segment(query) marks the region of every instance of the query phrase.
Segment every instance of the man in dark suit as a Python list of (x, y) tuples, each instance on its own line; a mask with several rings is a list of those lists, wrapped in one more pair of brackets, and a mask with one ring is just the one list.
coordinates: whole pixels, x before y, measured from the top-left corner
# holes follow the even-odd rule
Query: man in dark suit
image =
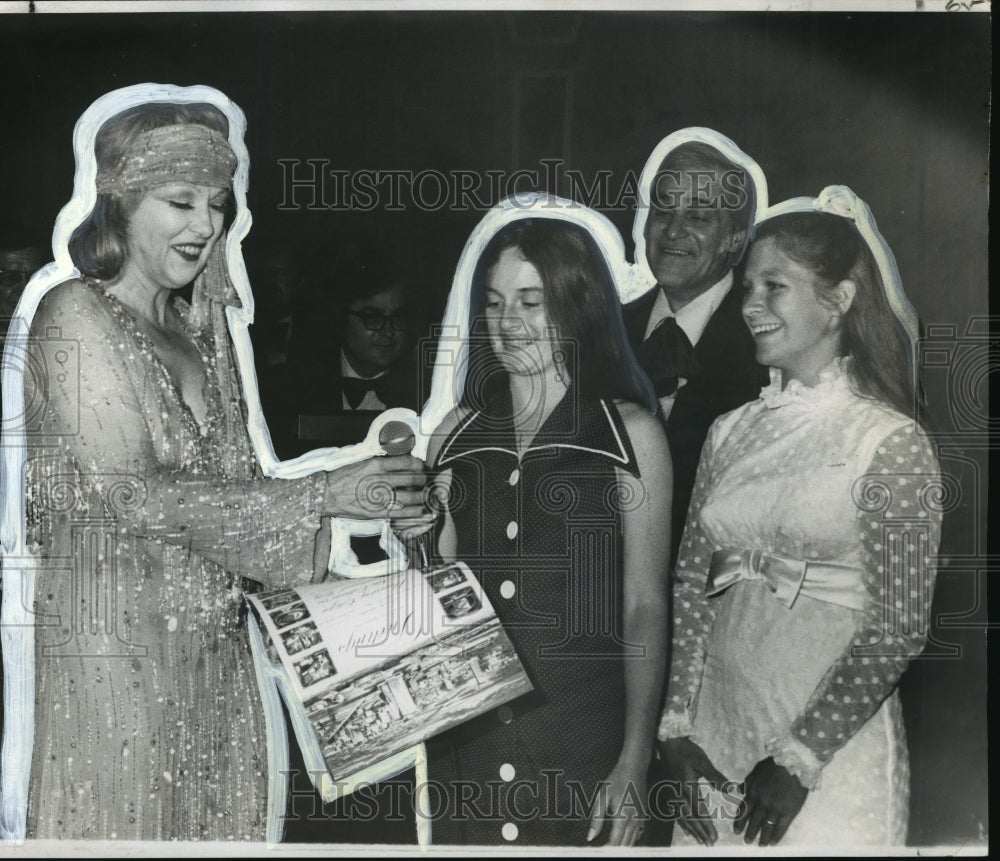
[(415, 347), (427, 333), (428, 300), (424, 286), (403, 265), (376, 251), (352, 247), (334, 263), (326, 278), (318, 279), (310, 305), (296, 312), (284, 362), (264, 368), (263, 356), (258, 362), (263, 404), (278, 457), (286, 459), (320, 446), (353, 444), (363, 439), (375, 414), (389, 408), (403, 407), (419, 411), (427, 395), (428, 374), (419, 373)]
[(767, 206), (766, 186), (758, 166), (725, 137), (706, 129), (685, 129), (664, 140), (654, 153), (643, 174), (649, 205), (638, 208), (633, 233), (636, 243), (636, 266), (656, 286), (624, 308), (626, 328), (638, 358), (657, 390), (673, 461), (672, 554), (671, 564), (675, 563), (701, 452), (709, 427), (716, 417), (757, 397), (768, 376), (754, 360), (755, 345), (741, 314), (742, 289), (734, 281), (734, 270), (747, 246), (756, 212)]
[[(676, 562), (702, 448), (713, 419), (757, 397), (761, 386), (767, 383), (767, 371), (755, 362), (755, 346), (741, 313), (742, 291), (733, 274), (747, 247), (755, 217), (767, 207), (767, 189), (761, 169), (729, 139), (709, 129), (681, 129), (663, 140), (651, 155), (640, 180), (641, 192), (633, 230), (636, 270), (652, 288), (623, 308), (627, 332), (636, 355), (656, 389), (673, 461), (671, 569)], [(677, 795), (657, 758), (649, 769), (650, 819), (643, 845), (671, 845), (673, 828), (671, 804)]]

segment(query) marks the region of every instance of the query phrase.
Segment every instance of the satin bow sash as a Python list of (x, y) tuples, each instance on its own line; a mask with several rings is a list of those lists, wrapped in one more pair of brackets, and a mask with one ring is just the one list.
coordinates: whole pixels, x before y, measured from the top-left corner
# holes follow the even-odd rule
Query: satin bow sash
[(854, 610), (864, 610), (866, 603), (866, 592), (863, 582), (863, 572), (856, 567), (829, 562), (797, 560), (757, 550), (724, 549), (713, 552), (706, 588), (706, 595), (711, 597), (719, 594), (741, 580), (760, 580), (783, 606), (791, 608), (800, 593), (814, 599), (839, 605)]

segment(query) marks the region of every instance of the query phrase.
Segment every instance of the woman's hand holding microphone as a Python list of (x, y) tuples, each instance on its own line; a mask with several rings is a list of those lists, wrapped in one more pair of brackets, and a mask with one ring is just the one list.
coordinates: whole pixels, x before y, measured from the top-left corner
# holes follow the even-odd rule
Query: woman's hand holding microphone
[[(379, 441), (386, 456), (372, 458), (327, 472), (322, 515), (357, 520), (390, 520), (393, 529), (406, 546), (413, 566), (428, 568), (430, 552), (427, 547), (427, 539), (436, 519), (436, 514), (428, 509), (426, 502), (426, 476), (423, 461), (410, 454), (415, 443), (414, 431), (407, 423), (393, 420), (386, 423), (380, 431)], [(314, 581), (324, 579), (330, 544), (329, 524), (326, 520), (320, 532), (315, 563)]]
[(326, 489), (323, 507), (323, 515), (362, 520), (390, 518), (395, 523), (399, 521), (432, 522), (433, 518), (425, 508), (424, 491), (426, 480), (423, 462), (410, 454), (415, 441), (414, 433), (407, 423), (399, 421), (389, 421), (380, 431), (380, 442), (387, 456), (373, 458), (338, 468), (326, 473)]

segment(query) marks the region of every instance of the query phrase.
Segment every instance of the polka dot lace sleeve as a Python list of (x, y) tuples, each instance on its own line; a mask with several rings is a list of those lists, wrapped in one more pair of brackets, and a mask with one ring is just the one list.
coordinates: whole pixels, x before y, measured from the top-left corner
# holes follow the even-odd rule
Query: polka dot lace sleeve
[(709, 464), (714, 437), (710, 432), (699, 464), (691, 503), (672, 584), (672, 631), (670, 660), (664, 710), (658, 729), (658, 738), (662, 740), (689, 735), (692, 730), (694, 711), (703, 671), (706, 647), (716, 610), (704, 594), (712, 549), (700, 526), (700, 510), (708, 490), (710, 473)]
[(855, 488), (859, 536), (863, 551), (867, 605), (850, 644), (825, 675), (785, 738), (772, 740), (767, 747), (778, 762), (800, 777), (805, 785), (816, 785), (821, 767), (860, 729), (893, 690), (911, 659), (923, 649), (928, 633), (940, 529), (940, 478), (936, 458), (926, 437), (913, 427), (892, 433), (879, 444), (868, 471)]

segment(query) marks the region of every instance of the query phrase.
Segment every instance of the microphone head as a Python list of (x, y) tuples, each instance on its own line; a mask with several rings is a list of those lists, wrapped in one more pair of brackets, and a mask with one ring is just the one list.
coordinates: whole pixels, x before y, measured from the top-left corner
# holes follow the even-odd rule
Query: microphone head
[(393, 456), (406, 455), (410, 453), (414, 447), (416, 441), (414, 431), (408, 423), (398, 420), (390, 420), (379, 430), (379, 442), (386, 455)]

